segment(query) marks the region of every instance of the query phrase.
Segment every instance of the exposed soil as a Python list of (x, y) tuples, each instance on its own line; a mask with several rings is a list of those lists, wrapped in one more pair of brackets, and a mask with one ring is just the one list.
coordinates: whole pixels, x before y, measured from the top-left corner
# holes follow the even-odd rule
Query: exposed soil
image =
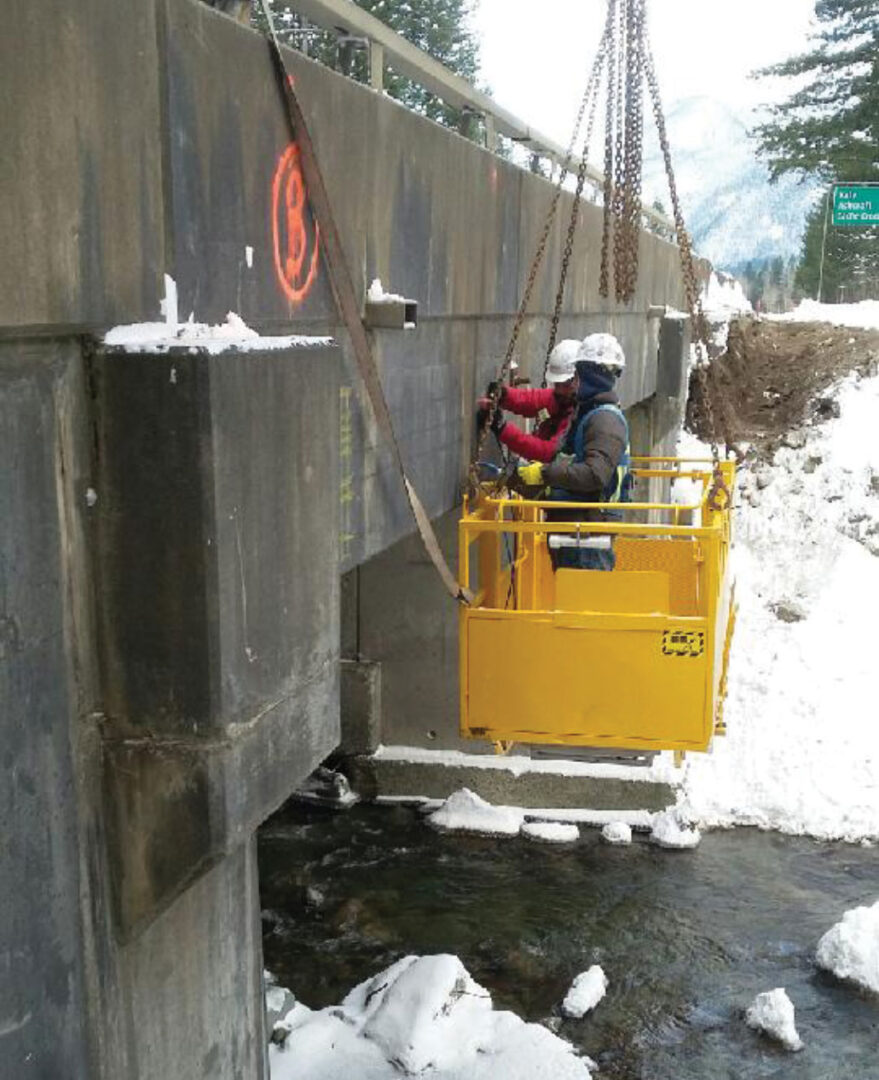
[[(808, 422), (838, 415), (838, 405), (827, 393), (833, 384), (853, 371), (875, 375), (879, 370), (879, 331), (836, 327), (829, 324), (775, 322), (749, 318), (731, 323), (727, 351), (710, 365), (708, 383), (720, 441), (752, 444), (758, 453), (769, 453), (780, 439)], [(686, 422), (703, 439), (709, 440), (710, 434), (701, 402), (700, 383), (693, 375)]]

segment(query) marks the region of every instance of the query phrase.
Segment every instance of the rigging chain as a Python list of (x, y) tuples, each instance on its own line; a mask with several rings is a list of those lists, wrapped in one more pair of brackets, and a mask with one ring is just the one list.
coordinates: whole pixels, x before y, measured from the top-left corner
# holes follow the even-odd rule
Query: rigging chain
[(542, 385), (546, 386), (546, 378), (550, 355), (556, 343), (565, 289), (579, 216), (581, 199), (588, 168), (588, 154), (591, 143), (598, 102), (598, 91), (602, 72), (607, 53), (608, 44), (612, 39), (612, 29), (609, 15), (604, 32), (601, 40), (586, 95), (591, 95), (591, 103), (585, 138), (577, 176), (577, 181), (567, 233), (561, 266), (559, 280), (546, 351)]
[(691, 321), (696, 358), (699, 407), (709, 436), (713, 466), (713, 481), (708, 503), (715, 509), (721, 494), (728, 501), (730, 497), (721, 473), (718, 424), (708, 378), (708, 328), (704, 313), (691, 242), (680, 205), (656, 71), (646, 29), (646, 0), (608, 0), (608, 26), (612, 27), (608, 66), (605, 147), (605, 204), (600, 287), (602, 297), (610, 295), (610, 266), (612, 254), (615, 298), (625, 304), (633, 299), (638, 275), (638, 252), (641, 221), (641, 194), (643, 151), (643, 101), (645, 81), (660, 143), (670, 195), (681, 266), (687, 312)]
[[(505, 380), (509, 372), (536, 282), (537, 277), (544, 258), (550, 235), (562, 194), (564, 181), (569, 173), (577, 141), (590, 100), (596, 93), (606, 45), (603, 36), (577, 113), (573, 132), (562, 163), (552, 199), (534, 255), (505, 356), (497, 377), (498, 387)], [(480, 457), (488, 429), (480, 431), (470, 471), (471, 485), (475, 491), (478, 487), (476, 464)], [(585, 178), (586, 156), (585, 151), (578, 172), (583, 171)], [(493, 408), (497, 405), (498, 389), (492, 399)]]

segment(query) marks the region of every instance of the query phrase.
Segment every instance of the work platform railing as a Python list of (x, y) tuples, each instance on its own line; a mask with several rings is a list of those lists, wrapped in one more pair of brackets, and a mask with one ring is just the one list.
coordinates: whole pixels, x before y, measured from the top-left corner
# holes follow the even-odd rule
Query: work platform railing
[[(370, 84), (375, 91), (383, 92), (385, 64), (390, 64), (395, 72), (411, 80), (437, 96), (454, 109), (481, 118), (484, 126), (486, 149), (497, 152), (499, 134), (506, 137), (560, 169), (567, 153), (561, 145), (502, 107), (487, 94), (479, 90), (350, 0), (290, 0), (289, 7), (315, 26), (334, 33), (341, 38), (362, 44), (368, 51)], [(642, 203), (642, 216), (652, 229), (674, 238), (675, 226), (670, 217)], [(587, 164), (586, 177), (599, 196), (603, 196), (605, 180), (603, 172)], [(576, 174), (581, 160), (574, 155), (568, 167)]]
[[(635, 478), (664, 480), (689, 479), (700, 485), (701, 497), (689, 505), (649, 502), (612, 504), (617, 520), (608, 520), (609, 505), (570, 503), (486, 494), (464, 508), (459, 535), (459, 581), (473, 592), (475, 601), (460, 612), (461, 731), (466, 736), (505, 745), (513, 742), (644, 750), (707, 750), (715, 733), (722, 731), (727, 661), (734, 619), (733, 586), (729, 566), (731, 510), (728, 496), (715, 500), (712, 463), (692, 460), (639, 458), (632, 461)], [(573, 537), (577, 548), (613, 548), (613, 570), (569, 569), (551, 549), (558, 538)], [(729, 493), (734, 490), (735, 464), (720, 465)], [(550, 520), (548, 516), (570, 511), (572, 516), (599, 520)]]

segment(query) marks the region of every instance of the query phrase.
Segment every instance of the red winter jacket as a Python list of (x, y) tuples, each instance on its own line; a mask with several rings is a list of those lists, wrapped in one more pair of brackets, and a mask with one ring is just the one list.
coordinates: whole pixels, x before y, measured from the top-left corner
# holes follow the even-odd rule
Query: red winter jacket
[(499, 440), (516, 454), (533, 461), (548, 463), (553, 460), (561, 446), (575, 410), (577, 400), (573, 399), (569, 402), (560, 400), (553, 388), (537, 389), (504, 387), (499, 403), (502, 409), (523, 417), (537, 417), (542, 411), (547, 414), (540, 422), (534, 434), (527, 434), (512, 423), (506, 423), (499, 433)]

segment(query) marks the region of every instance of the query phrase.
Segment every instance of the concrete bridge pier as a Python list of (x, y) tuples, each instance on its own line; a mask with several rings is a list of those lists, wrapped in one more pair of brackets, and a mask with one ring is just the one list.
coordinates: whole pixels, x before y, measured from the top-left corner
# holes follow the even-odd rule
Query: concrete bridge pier
[(261, 931), (255, 829), (338, 742), (339, 554), (338, 452), (323, 436), (327, 424), (338, 423), (340, 358), (326, 343), (269, 352), (211, 354), (186, 348), (155, 356), (82, 349), (80, 338), (0, 342), (0, 443), (8, 450), (0, 481), (0, 723), (2, 727), (4, 844), (0, 850), (0, 1078), (70, 1080), (262, 1078), (265, 1074)]

